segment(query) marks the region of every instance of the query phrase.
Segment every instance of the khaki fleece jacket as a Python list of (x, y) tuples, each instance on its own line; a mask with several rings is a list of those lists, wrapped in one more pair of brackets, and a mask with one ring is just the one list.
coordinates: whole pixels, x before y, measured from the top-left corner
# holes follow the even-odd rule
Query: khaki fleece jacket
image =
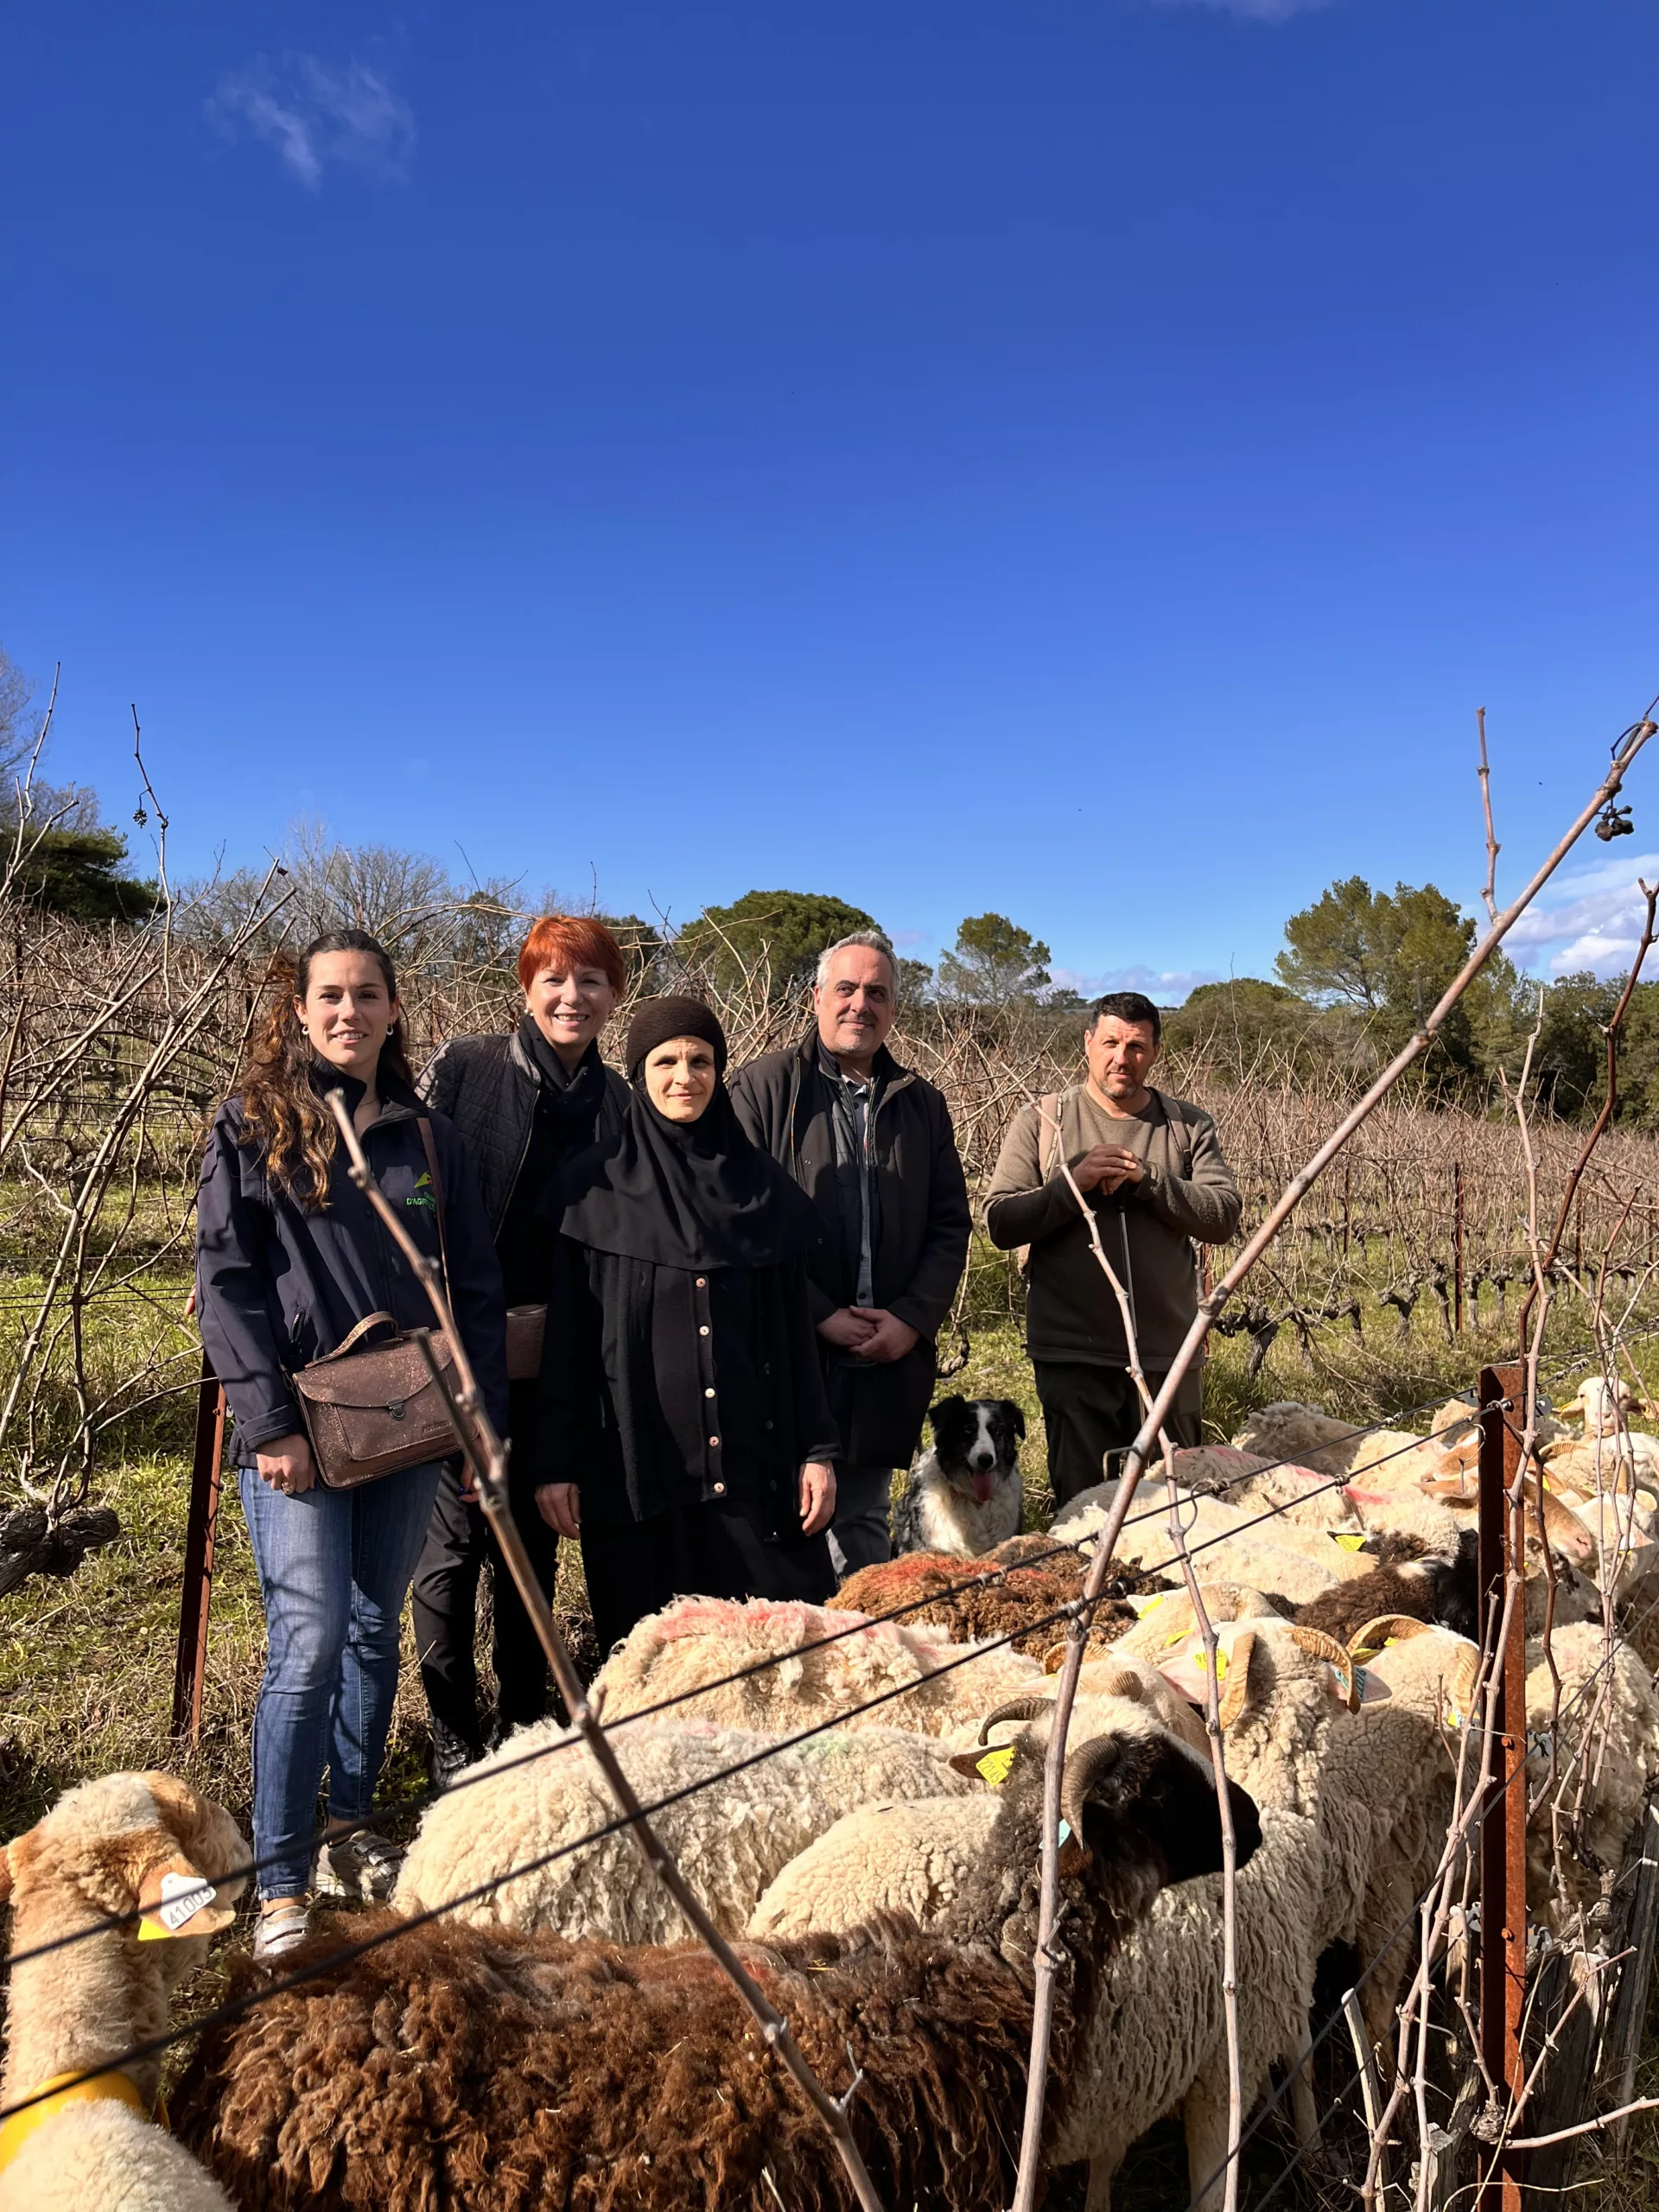
[[(1060, 1153), (1071, 1166), (1098, 1143), (1135, 1149), (1148, 1167), (1143, 1181), (1108, 1197), (1098, 1189), (1088, 1195), (1109, 1260), (1129, 1289), (1143, 1367), (1151, 1374), (1167, 1370), (1197, 1312), (1198, 1282), (1192, 1243), (1223, 1243), (1237, 1230), (1243, 1200), (1220, 1147), (1213, 1119), (1197, 1106), (1153, 1090), (1143, 1114), (1121, 1118), (1106, 1114), (1079, 1083), (1059, 1096)], [(1027, 1323), (1028, 1351), (1035, 1360), (1122, 1367), (1128, 1363), (1127, 1345), (1116, 1298), (1094, 1255), (1085, 1224), (1058, 1164), (1052, 1128), (1045, 1131), (1034, 1103), (1019, 1112), (1005, 1136), (987, 1198), (986, 1221), (990, 1239), (1002, 1249), (1029, 1244)]]

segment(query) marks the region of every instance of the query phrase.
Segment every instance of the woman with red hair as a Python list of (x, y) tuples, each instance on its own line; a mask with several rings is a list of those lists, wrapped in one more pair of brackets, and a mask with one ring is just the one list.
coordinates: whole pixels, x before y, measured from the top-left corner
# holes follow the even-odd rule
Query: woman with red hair
[[(600, 1059), (598, 1038), (626, 988), (625, 957), (613, 933), (594, 918), (547, 915), (536, 921), (518, 955), (525, 1009), (512, 1033), (457, 1038), (442, 1047), (419, 1080), (423, 1097), (456, 1124), (477, 1173), (504, 1275), (508, 1307), (545, 1302), (556, 1223), (537, 1207), (560, 1171), (580, 1152), (622, 1128), (629, 1090)], [(485, 1750), (474, 1653), (478, 1581), (487, 1558), (493, 1591), (493, 1663), (499, 1691), (491, 1738), (543, 1717), (549, 1688), (543, 1651), (480, 1510), (465, 1497), (459, 1473), (448, 1473), (440, 1490), (411, 1593), (417, 1649), (433, 1726), (432, 1783), (440, 1788)], [(559, 1539), (536, 1508), (532, 1485), (537, 1383), (532, 1379), (511, 1383), (512, 1510), (545, 1592), (552, 1592)]]

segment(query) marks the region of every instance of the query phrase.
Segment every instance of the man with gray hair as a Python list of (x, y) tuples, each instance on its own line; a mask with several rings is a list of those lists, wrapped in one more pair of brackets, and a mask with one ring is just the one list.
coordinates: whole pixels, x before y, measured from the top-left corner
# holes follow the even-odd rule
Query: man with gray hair
[(817, 1025), (801, 1043), (751, 1061), (730, 1079), (730, 1095), (742, 1127), (787, 1170), (816, 1205), (825, 1231), (808, 1287), (830, 1404), (842, 1442), (830, 1549), (842, 1576), (891, 1556), (889, 1504), (893, 1470), (911, 1465), (933, 1392), (936, 1334), (949, 1315), (964, 1268), (970, 1231), (969, 1201), (948, 1110), (938, 1090), (892, 1058), (885, 1045), (897, 1013), (897, 962), (890, 942), (876, 930), (850, 933), (821, 954), (813, 995)]

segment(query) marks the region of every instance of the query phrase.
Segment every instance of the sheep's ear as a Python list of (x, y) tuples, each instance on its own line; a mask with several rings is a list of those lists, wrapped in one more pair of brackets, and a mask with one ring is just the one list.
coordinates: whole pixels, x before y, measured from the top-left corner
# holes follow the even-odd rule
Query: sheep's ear
[(233, 1908), (219, 1903), (214, 1885), (188, 1859), (177, 1854), (147, 1868), (140, 1881), (138, 1902), (143, 1914), (137, 1927), (139, 1941), (213, 1935), (231, 1925), (235, 1916)]

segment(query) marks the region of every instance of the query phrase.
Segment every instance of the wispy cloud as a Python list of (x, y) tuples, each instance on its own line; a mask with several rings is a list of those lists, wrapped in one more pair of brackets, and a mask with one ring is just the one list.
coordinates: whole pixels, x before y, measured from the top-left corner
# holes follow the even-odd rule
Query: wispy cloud
[(1180, 1003), (1199, 985), (1221, 980), (1219, 970), (1159, 971), (1141, 964), (1091, 975), (1064, 967), (1052, 967), (1050, 972), (1056, 987), (1074, 991), (1088, 999), (1116, 990), (1138, 990), (1166, 1005)]
[(1313, 12), (1329, 4), (1331, 0), (1155, 0), (1160, 6), (1204, 5), (1244, 20), (1271, 23), (1283, 22), (1297, 16)]
[(416, 136), (413, 111), (384, 75), (358, 61), (334, 67), (311, 54), (287, 54), (276, 68), (263, 55), (222, 76), (205, 105), (208, 120), (232, 143), (245, 135), (272, 147), (289, 172), (310, 191), (319, 190), (330, 163), (355, 168), (381, 182), (404, 182), (408, 178)]
[(1599, 861), (1557, 878), (1542, 895), (1552, 903), (1536, 905), (1519, 918), (1507, 942), (1520, 965), (1555, 976), (1590, 969), (1603, 976), (1628, 969), (1639, 939), (1644, 905), (1636, 880), (1659, 877), (1659, 853)]

